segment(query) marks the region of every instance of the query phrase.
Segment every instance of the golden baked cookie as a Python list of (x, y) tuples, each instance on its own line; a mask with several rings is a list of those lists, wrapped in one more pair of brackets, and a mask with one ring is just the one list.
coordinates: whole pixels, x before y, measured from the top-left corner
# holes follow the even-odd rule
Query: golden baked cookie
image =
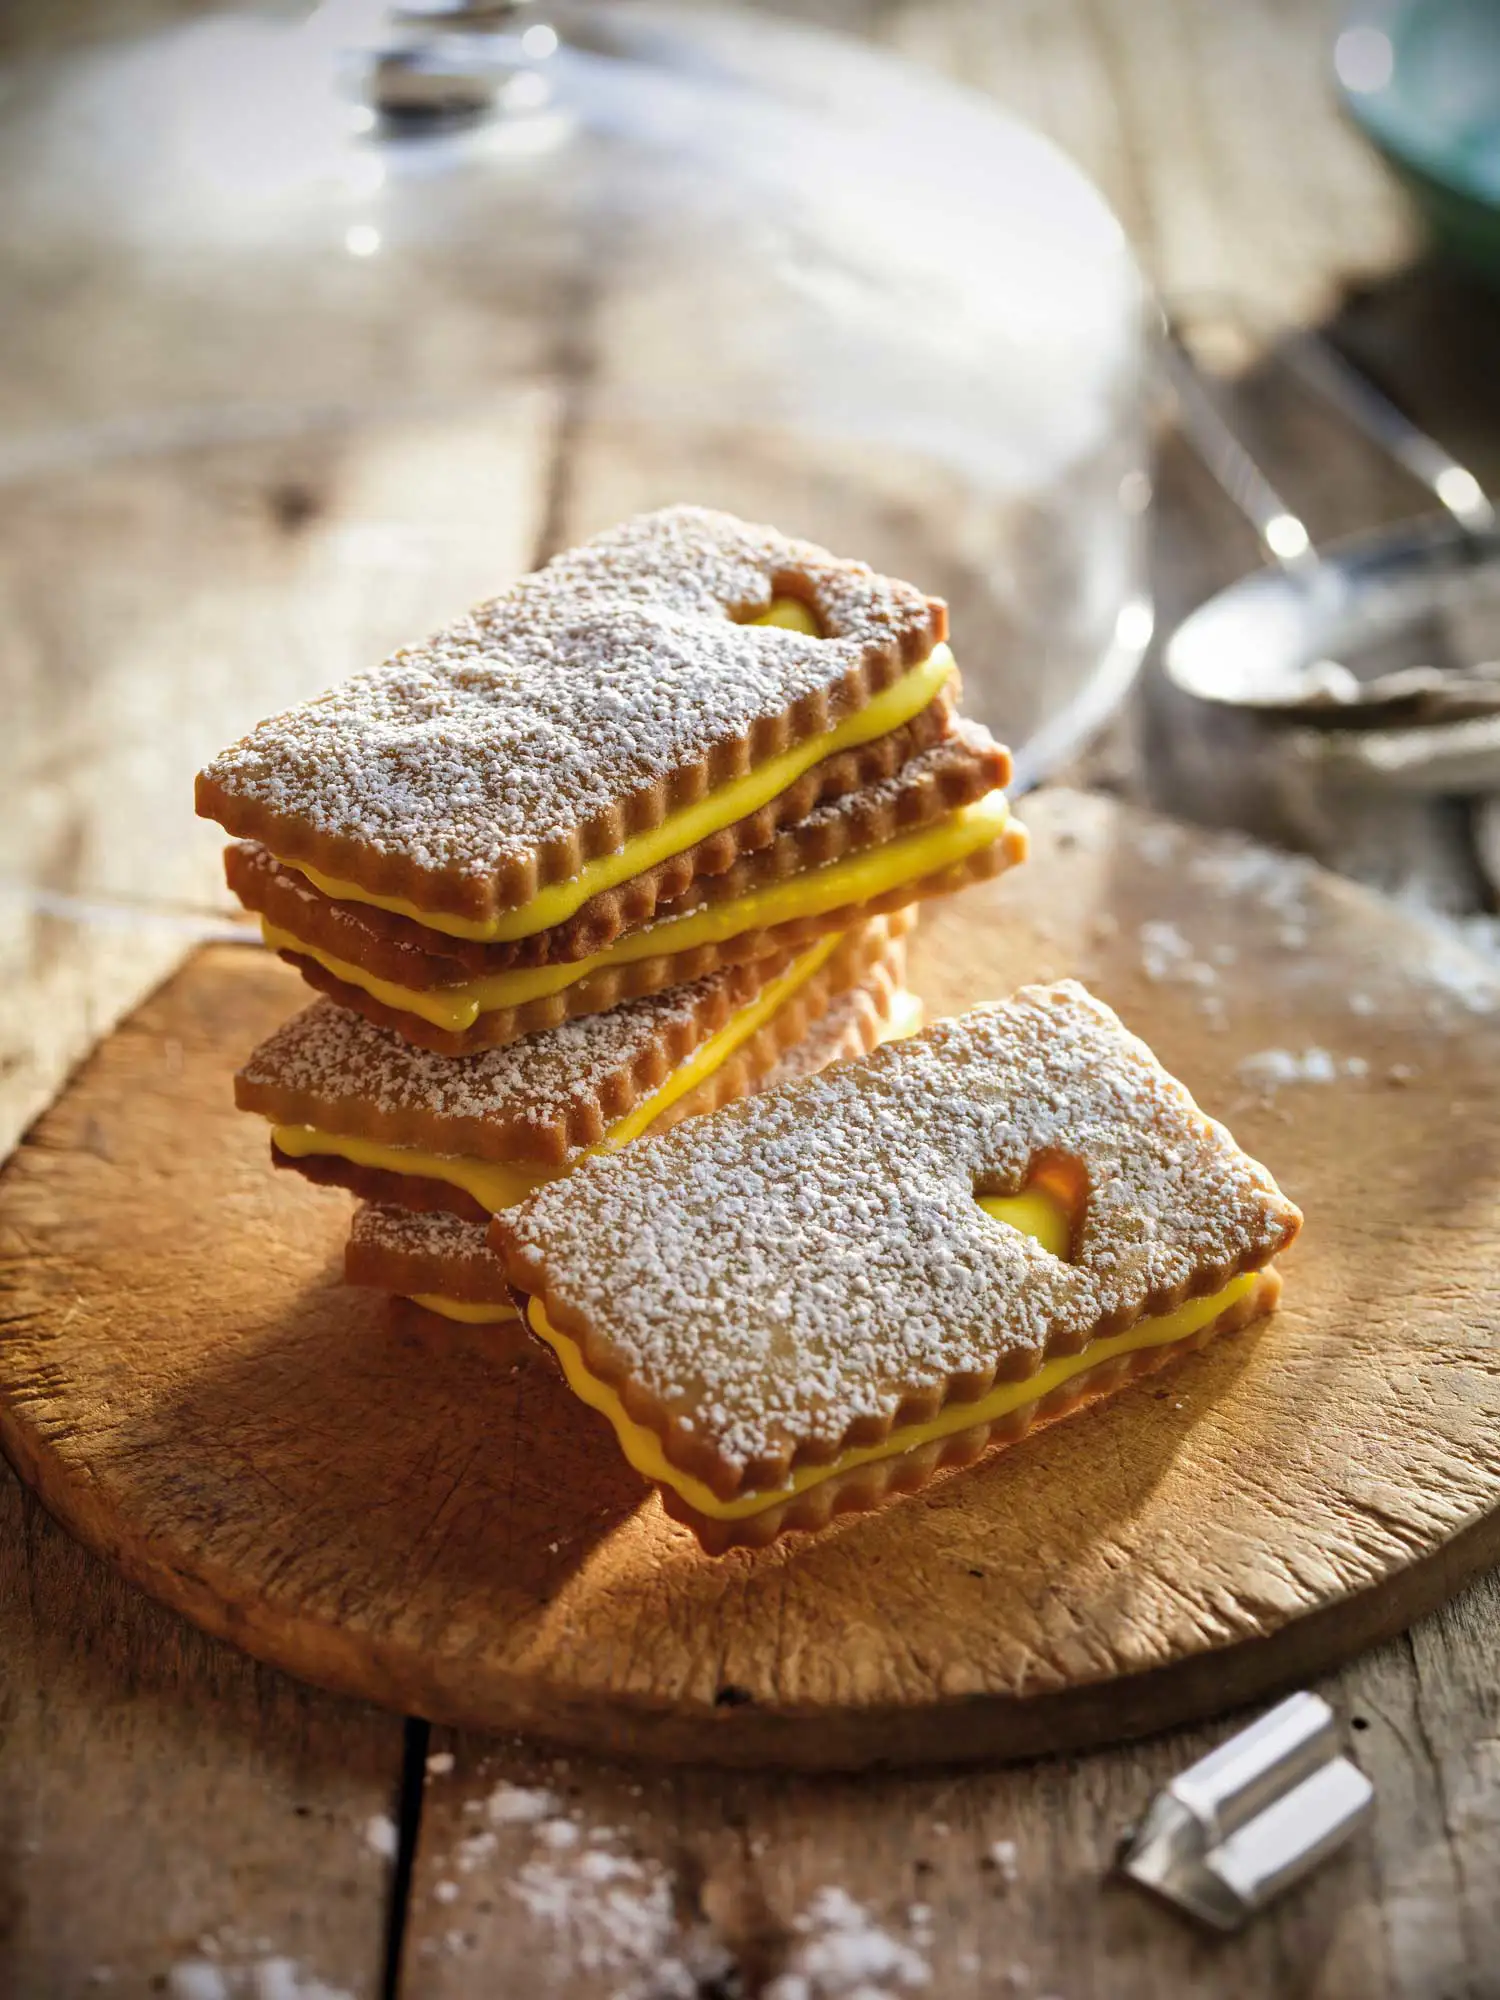
[(285, 1024), (253, 1053), (235, 1079), (236, 1102), (270, 1121), (273, 1159), (324, 1185), (341, 1185), (369, 1200), (453, 1213), (479, 1222), (547, 1179), (568, 1171), (593, 1147), (612, 1148), (718, 1105), (758, 1086), (851, 989), (861, 989), (877, 1019), (887, 1016), (904, 963), (900, 939), (910, 920), (902, 913), (778, 957), (760, 960), (479, 1055), (454, 1059), (432, 1055), (324, 999)]
[(495, 1218), (489, 1235), (535, 1331), (556, 1350), (574, 1390), (609, 1419), (626, 1453), (709, 1548), (761, 1543), (912, 1486), (1274, 1306), (1280, 1281), (1265, 1267), (1296, 1236), (1301, 1213), (1100, 1001), (1072, 981), (1035, 988), (683, 1127), (650, 1146), (599, 1159)]

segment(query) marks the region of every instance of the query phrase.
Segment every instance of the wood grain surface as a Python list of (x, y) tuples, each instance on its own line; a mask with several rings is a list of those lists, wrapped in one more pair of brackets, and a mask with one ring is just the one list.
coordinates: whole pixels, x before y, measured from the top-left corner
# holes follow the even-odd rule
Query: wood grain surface
[[(1222, 1736), (1218, 1727), (1074, 1758), (960, 1776), (841, 1779), (635, 1771), (571, 1756), (567, 1773), (507, 1742), (435, 1736), (457, 1770), (430, 1778), (402, 1985), (425, 2000), (487, 2000), (510, 1988), (581, 2000), (607, 1990), (653, 1992), (654, 1967), (709, 1910), (748, 1995), (806, 1955), (793, 1927), (820, 1888), (842, 1884), (900, 1940), (923, 1903), (937, 1918), (927, 1994), (1350, 2000), (1495, 2000), (1500, 1950), (1500, 1692), (1494, 1672), (1500, 1591), (1493, 1576), (1319, 1685), (1354, 1732), (1349, 1745), (1377, 1786), (1378, 1816), (1353, 1850), (1233, 1941), (1206, 1940), (1104, 1874), (1114, 1838), (1165, 1777)], [(1273, 350), (1282, 323), (1319, 321), (1493, 486), (1500, 475), (1496, 304), (1421, 258), (1395, 191), (1329, 102), (1324, 67), (1341, 0), (783, 0), (784, 10), (865, 35), (988, 91), (1079, 158), (1124, 218), (1154, 277), (1197, 324), (1250, 308), (1257, 330), (1216, 334), (1215, 358), (1243, 372), (1234, 400), (1272, 471), (1323, 533), (1411, 510), (1422, 498), (1288, 387)], [(139, 2000), (162, 1993), (193, 1925), (236, 1922), (287, 1956), (309, 1928), (358, 1938), (359, 1952), (301, 1950), (301, 1964), (355, 1993), (380, 1955), (386, 1912), (321, 1863), (341, 1856), (348, 1767), (363, 1769), (330, 1723), (340, 1710), (184, 1631), (27, 1504), (0, 1522), (0, 1990), (24, 2000), (73, 1999), (85, 1961), (118, 1970), (110, 1991)], [(1086, 760), (1088, 777), (1210, 823), (1246, 825), (1444, 909), (1473, 910), (1477, 891), (1463, 811), (1444, 804), (1386, 816), (1373, 800), (1290, 788), (1273, 744), (1226, 738), (1149, 674), (1133, 713)], [(7, 925), (0, 1051), (0, 1147), (44, 1103), (71, 1063), (178, 949), (171, 939), (81, 931), (57, 917)], [(628, 1849), (661, 1857), (676, 1925), (636, 1928), (633, 1970), (605, 1974), (585, 1903), (517, 1891), (516, 1875), (540, 1844), (512, 1833), (464, 1873), (451, 1856), (499, 1778), (553, 1784), (586, 1825), (624, 1828)], [(100, 769), (81, 719), (94, 657), (59, 651), (48, 618), (6, 660), (38, 676), (24, 771), (53, 821), (40, 849), (49, 886), (85, 886), (96, 872)], [(1153, 566), (1161, 627), (1258, 560), (1253, 540), (1180, 442), (1168, 438), (1158, 474)], [(271, 516), (295, 563), (325, 565), (325, 540), (349, 511), (373, 558), (394, 508), (351, 499), (341, 471), (270, 453), (262, 490), (237, 493), (210, 467), (191, 487), (195, 507)], [(165, 592), (226, 588), (245, 545), (177, 513), (159, 537), (132, 535), (112, 611), (116, 641), (164, 640), (154, 613)], [(590, 442), (587, 398), (576, 394), (486, 501), (542, 524), (504, 560), (517, 569), (574, 533), (577, 453)], [(0, 12), (0, 49), (41, 54), (198, 12), (201, 0), (19, 0)], [(60, 600), (134, 517), (81, 514), (13, 574)], [(339, 646), (346, 619), (427, 622), (383, 557), (361, 567), (356, 591), (329, 589), (324, 634)], [(64, 312), (57, 345), (14, 373), (7, 409), (35, 422), (68, 369)], [(213, 1899), (182, 1905), (184, 1932), (154, 1953), (139, 1942), (161, 1884), (179, 1874), (213, 1885)], [(288, 1827), (281, 1794), (232, 1774), (293, 1762), (308, 1818)], [(131, 772), (177, 798), (183, 771), (140, 744)], [(38, 241), (37, 280), (65, 299), (75, 275)], [(984, 1864), (987, 1842), (1013, 1839), (1019, 1881), (1010, 1888)], [(211, 628), (231, 662), (244, 658), (235, 612)], [(124, 1790), (134, 1839), (111, 1840), (109, 1799)], [(418, 459), (425, 482), (454, 463), (452, 439)], [(189, 1793), (212, 1736), (220, 1784)], [(589, 359), (561, 326), (555, 351), (580, 374)], [(21, 638), (20, 596), (7, 591), (7, 639)], [(771, 509), (795, 524), (797, 493)], [(271, 543), (262, 587), (279, 588)], [(230, 1700), (231, 1669), (254, 1691)]]
[(1082, 971), (1275, 1169), (1310, 1217), (1275, 1321), (914, 1499), (758, 1556), (705, 1559), (622, 1462), (607, 1431), (524, 1338), (398, 1315), (338, 1282), (346, 1201), (269, 1171), (261, 1130), (229, 1107), (231, 1063), (299, 997), (278, 965), (234, 950), (202, 955), (106, 1044), (14, 1158), (0, 1184), (6, 1294), (0, 1435), (55, 1512), (146, 1587), (213, 1630), (308, 1678), (446, 1721), (523, 1725), (560, 1740), (653, 1756), (836, 1766), (1007, 1756), (1116, 1738), (1222, 1709), (1400, 1629), (1500, 1547), (1500, 1407), (1493, 1216), (1500, 1175), (1500, 983), (1434, 932), (1329, 876), (1057, 791), (1035, 800), (1036, 857), (1025, 872), (937, 909), (919, 931), (912, 976), (934, 1014), (954, 1011), (1034, 977)]
[(283, 2000), (315, 1985), (370, 2000), (380, 1989), (402, 1766), (402, 1726), (396, 1718), (301, 1687), (201, 1634), (130, 1589), (62, 1532), (0, 1463), (0, 1992), (19, 2000), (67, 2000), (98, 1993), (193, 2000), (211, 1967), (233, 1992), (284, 1976)]
[[(987, 1770), (828, 1776), (654, 1770), (553, 1754), (513, 1741), (434, 1731), (406, 1940), (406, 1988), (431, 2000), (489, 2000), (500, 1965), (529, 1993), (671, 1993), (662, 1969), (681, 1965), (770, 2000), (801, 2000), (801, 1989), (773, 1982), (803, 1976), (814, 2000), (846, 1990), (816, 1974), (837, 1964), (829, 1891), (857, 1904), (873, 1993), (983, 2000), (1211, 2000), (1277, 1994), (1288, 2000), (1492, 2000), (1500, 1957), (1500, 1766), (1500, 1702), (1484, 1638), (1500, 1610), (1500, 1585), (1490, 1576), (1418, 1628), (1317, 1684), (1334, 1708), (1353, 1756), (1377, 1783), (1378, 1813), (1362, 1838), (1237, 1938), (1208, 1937), (1112, 1875), (1114, 1844), (1168, 1778), (1223, 1739), (1223, 1728), (1197, 1728), (1115, 1750)], [(520, 1820), (512, 1787), (545, 1793)], [(599, 1850), (619, 1869), (600, 1878)]]
[(1229, 0), (1208, 6), (1183, 0), (989, 0), (772, 0), (774, 10), (873, 35), (917, 64), (937, 68), (980, 90), (1060, 144), (1107, 193), (1158, 288), (1176, 304), (1218, 312), (1228, 299), (1254, 309), (1259, 325), (1317, 321), (1336, 309), (1344, 285), (1383, 276), (1412, 253), (1414, 231), (1376, 161), (1333, 108), (1329, 55), (1343, 0)]

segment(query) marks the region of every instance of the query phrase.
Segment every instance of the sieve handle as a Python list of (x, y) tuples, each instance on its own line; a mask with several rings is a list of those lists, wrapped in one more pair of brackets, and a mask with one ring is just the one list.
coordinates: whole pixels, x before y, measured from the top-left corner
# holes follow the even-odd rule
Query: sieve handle
[(1318, 559), (1306, 526), (1278, 492), (1226, 418), (1207, 377), (1192, 356), (1175, 325), (1165, 321), (1163, 349), (1166, 376), (1173, 391), (1182, 425), (1210, 474), (1255, 531), (1270, 557), (1288, 572), (1304, 573), (1317, 567)]
[(1453, 457), (1434, 439), (1422, 431), (1324, 337), (1310, 330), (1303, 330), (1284, 343), (1281, 353), (1288, 366), (1303, 384), (1340, 412), (1358, 430), (1429, 489), (1445, 509), (1471, 534), (1494, 527), (1496, 511), (1472, 472)]

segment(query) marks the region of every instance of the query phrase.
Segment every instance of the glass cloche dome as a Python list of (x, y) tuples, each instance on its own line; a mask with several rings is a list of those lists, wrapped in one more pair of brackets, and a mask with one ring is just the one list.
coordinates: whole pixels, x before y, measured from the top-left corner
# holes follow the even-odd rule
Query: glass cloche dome
[[(264, 715), (419, 635), (559, 547), (632, 511), (682, 498), (725, 507), (860, 556), (949, 598), (968, 706), (1015, 747), (1028, 780), (1076, 746), (1128, 683), (1148, 631), (1140, 530), (1145, 484), (1143, 290), (1117, 219), (1063, 156), (976, 96), (841, 39), (757, 16), (611, 0), (547, 7), (417, 0), (403, 13), (340, 0), (312, 10), (228, 10), (0, 72), (8, 114), (0, 127), (0, 523), (3, 851), (9, 949), (34, 949), (35, 920), (163, 923), (152, 907), (209, 908), (218, 900), (217, 836), (191, 816), (191, 775), (208, 753)], [(107, 950), (113, 1012), (177, 938), (145, 951)]]

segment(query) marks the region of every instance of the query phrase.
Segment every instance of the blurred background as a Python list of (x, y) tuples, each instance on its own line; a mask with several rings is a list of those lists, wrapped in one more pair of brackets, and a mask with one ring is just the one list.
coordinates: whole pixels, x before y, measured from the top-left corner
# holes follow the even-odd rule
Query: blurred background
[[(260, 716), (379, 658), (577, 538), (637, 508), (691, 498), (777, 522), (947, 595), (972, 708), (1019, 749), (1025, 779), (1101, 784), (1185, 817), (1242, 826), (1453, 917), (1486, 942), (1500, 868), (1484, 687), (1440, 714), (1404, 696), (1379, 724), (1469, 726), (1463, 767), (1393, 784), (1376, 769), (1388, 739), (1312, 709), (1201, 698), (1162, 672), (1163, 644), (1190, 611), (1250, 571), (1326, 587), (1309, 547), (1445, 508), (1441, 603), (1385, 590), (1361, 643), (1400, 628), (1404, 664), (1463, 674), (1500, 657), (1484, 490), (1500, 484), (1500, 15), (1496, 0), (839, 0), (750, 8), (443, 0), (223, 7), (141, 0), (14, 0), (0, 16), (0, 842), (0, 1142), (41, 1107), (67, 1063), (221, 920), (216, 839), (190, 812), (195, 767)], [(1400, 464), (1308, 384), (1308, 336), (1382, 390), (1449, 454)], [(1213, 425), (1225, 418), (1270, 484), (1266, 494)]]

